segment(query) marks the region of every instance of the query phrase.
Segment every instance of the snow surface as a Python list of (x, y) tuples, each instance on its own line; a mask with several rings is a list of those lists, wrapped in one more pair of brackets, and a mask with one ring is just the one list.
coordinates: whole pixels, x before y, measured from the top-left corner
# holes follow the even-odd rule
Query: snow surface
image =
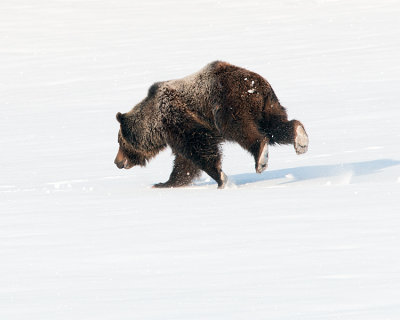
[[(280, 319), (285, 320), (336, 319), (400, 319), (400, 128), (399, 124), (400, 52), (400, 1), (342, 0), (211, 1), (51, 0), (1, 0), (0, 5), (0, 262), (0, 319)], [(113, 163), (117, 150), (117, 111), (125, 112), (142, 99), (153, 82), (181, 77), (194, 72), (215, 59), (225, 60), (258, 72), (269, 80), (289, 115), (304, 122), (310, 138), (308, 154), (297, 156), (292, 146), (270, 147), (269, 169), (261, 175), (256, 175), (252, 158), (236, 145), (226, 144), (223, 168), (231, 180), (225, 190), (217, 190), (215, 182), (204, 175), (191, 187), (169, 190), (152, 190), (151, 184), (167, 180), (172, 164), (171, 151), (163, 152), (145, 168), (118, 170)]]

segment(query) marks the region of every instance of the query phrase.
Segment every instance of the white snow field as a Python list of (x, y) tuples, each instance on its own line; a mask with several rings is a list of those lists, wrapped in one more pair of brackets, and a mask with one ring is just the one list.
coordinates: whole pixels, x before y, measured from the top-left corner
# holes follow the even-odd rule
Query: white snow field
[[(371, 320), (400, 319), (400, 63), (400, 1), (361, 0), (192, 1), (20, 0), (0, 0), (0, 319), (74, 320), (79, 319), (183, 319)], [(170, 150), (163, 152), (145, 168), (118, 170), (113, 163), (118, 147), (116, 113), (128, 111), (144, 97), (152, 82), (184, 77), (218, 58), (262, 74), (270, 82), (290, 117), (303, 121), (310, 138), (309, 152), (297, 157), (292, 146), (270, 147), (269, 169), (257, 176), (251, 156), (235, 144), (224, 144), (224, 169), (230, 180), (227, 189), (217, 190), (215, 182), (204, 175), (190, 187), (164, 190), (152, 189), (152, 184), (168, 180), (173, 160)]]

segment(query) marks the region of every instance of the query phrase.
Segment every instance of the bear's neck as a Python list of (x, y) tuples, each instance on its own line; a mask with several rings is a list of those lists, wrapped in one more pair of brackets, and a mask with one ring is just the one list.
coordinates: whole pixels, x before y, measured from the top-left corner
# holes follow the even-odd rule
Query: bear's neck
[(141, 111), (131, 115), (130, 125), (132, 132), (133, 141), (129, 141), (133, 147), (145, 155), (148, 160), (153, 157), (166, 147), (166, 140), (163, 133), (162, 127), (162, 123), (161, 118), (157, 117), (159, 113), (153, 112), (151, 110)]

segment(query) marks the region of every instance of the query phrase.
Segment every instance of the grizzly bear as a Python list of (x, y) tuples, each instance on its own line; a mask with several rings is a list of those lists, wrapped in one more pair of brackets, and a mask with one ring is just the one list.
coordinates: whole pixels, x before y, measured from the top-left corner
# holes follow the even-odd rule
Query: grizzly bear
[(187, 185), (203, 171), (216, 181), (219, 188), (223, 188), (228, 180), (221, 168), (221, 150), (220, 146), (223, 141), (235, 141), (243, 148), (252, 154), (255, 160), (255, 169), (258, 174), (267, 169), (268, 155), (268, 146), (276, 144), (293, 144), (297, 154), (305, 153), (308, 148), (308, 136), (302, 123), (297, 120), (288, 120), (286, 110), (280, 103), (269, 83), (258, 74), (225, 62), (214, 61), (196, 73), (180, 79), (154, 83), (149, 89), (147, 96), (130, 111), (123, 114), (117, 113), (116, 117), (120, 125), (118, 137), (119, 149), (115, 162), (118, 168), (129, 169), (136, 165), (145, 166), (147, 162), (169, 145), (175, 157), (173, 168), (168, 181), (153, 186), (157, 188), (178, 187)]

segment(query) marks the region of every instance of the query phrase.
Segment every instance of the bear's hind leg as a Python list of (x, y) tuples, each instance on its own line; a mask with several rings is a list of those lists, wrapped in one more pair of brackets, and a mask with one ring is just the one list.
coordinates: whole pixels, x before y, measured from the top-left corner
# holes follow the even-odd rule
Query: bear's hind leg
[(261, 173), (268, 168), (268, 161), (269, 157), (268, 150), (269, 139), (265, 136), (261, 134), (258, 130), (251, 130), (247, 131), (245, 127), (244, 130), (240, 130), (240, 133), (236, 135), (234, 140), (240, 144), (242, 148), (248, 151), (253, 155), (255, 162), (255, 169), (257, 173)]
[(308, 149), (309, 139), (307, 134), (303, 125), (300, 121), (296, 120), (287, 121), (286, 120), (279, 122), (275, 121), (271, 121), (271, 123), (275, 123), (274, 127), (269, 127), (267, 131), (271, 139), (271, 145), (276, 143), (281, 144), (293, 144), (294, 147), (297, 154), (301, 154), (306, 153)]
[(221, 134), (225, 139), (235, 141), (243, 148), (248, 151), (253, 155), (255, 162), (255, 169), (257, 173), (261, 173), (268, 168), (268, 149), (269, 139), (266, 134), (260, 131), (258, 126), (253, 119), (244, 117), (238, 117), (232, 114), (231, 108), (226, 108), (214, 107), (213, 112), (215, 125)]
[(177, 154), (174, 161), (174, 166), (168, 181), (164, 183), (159, 183), (152, 186), (155, 188), (169, 188), (180, 187), (185, 186), (189, 184), (196, 178), (200, 176), (201, 171), (193, 162), (186, 158), (178, 154)]

